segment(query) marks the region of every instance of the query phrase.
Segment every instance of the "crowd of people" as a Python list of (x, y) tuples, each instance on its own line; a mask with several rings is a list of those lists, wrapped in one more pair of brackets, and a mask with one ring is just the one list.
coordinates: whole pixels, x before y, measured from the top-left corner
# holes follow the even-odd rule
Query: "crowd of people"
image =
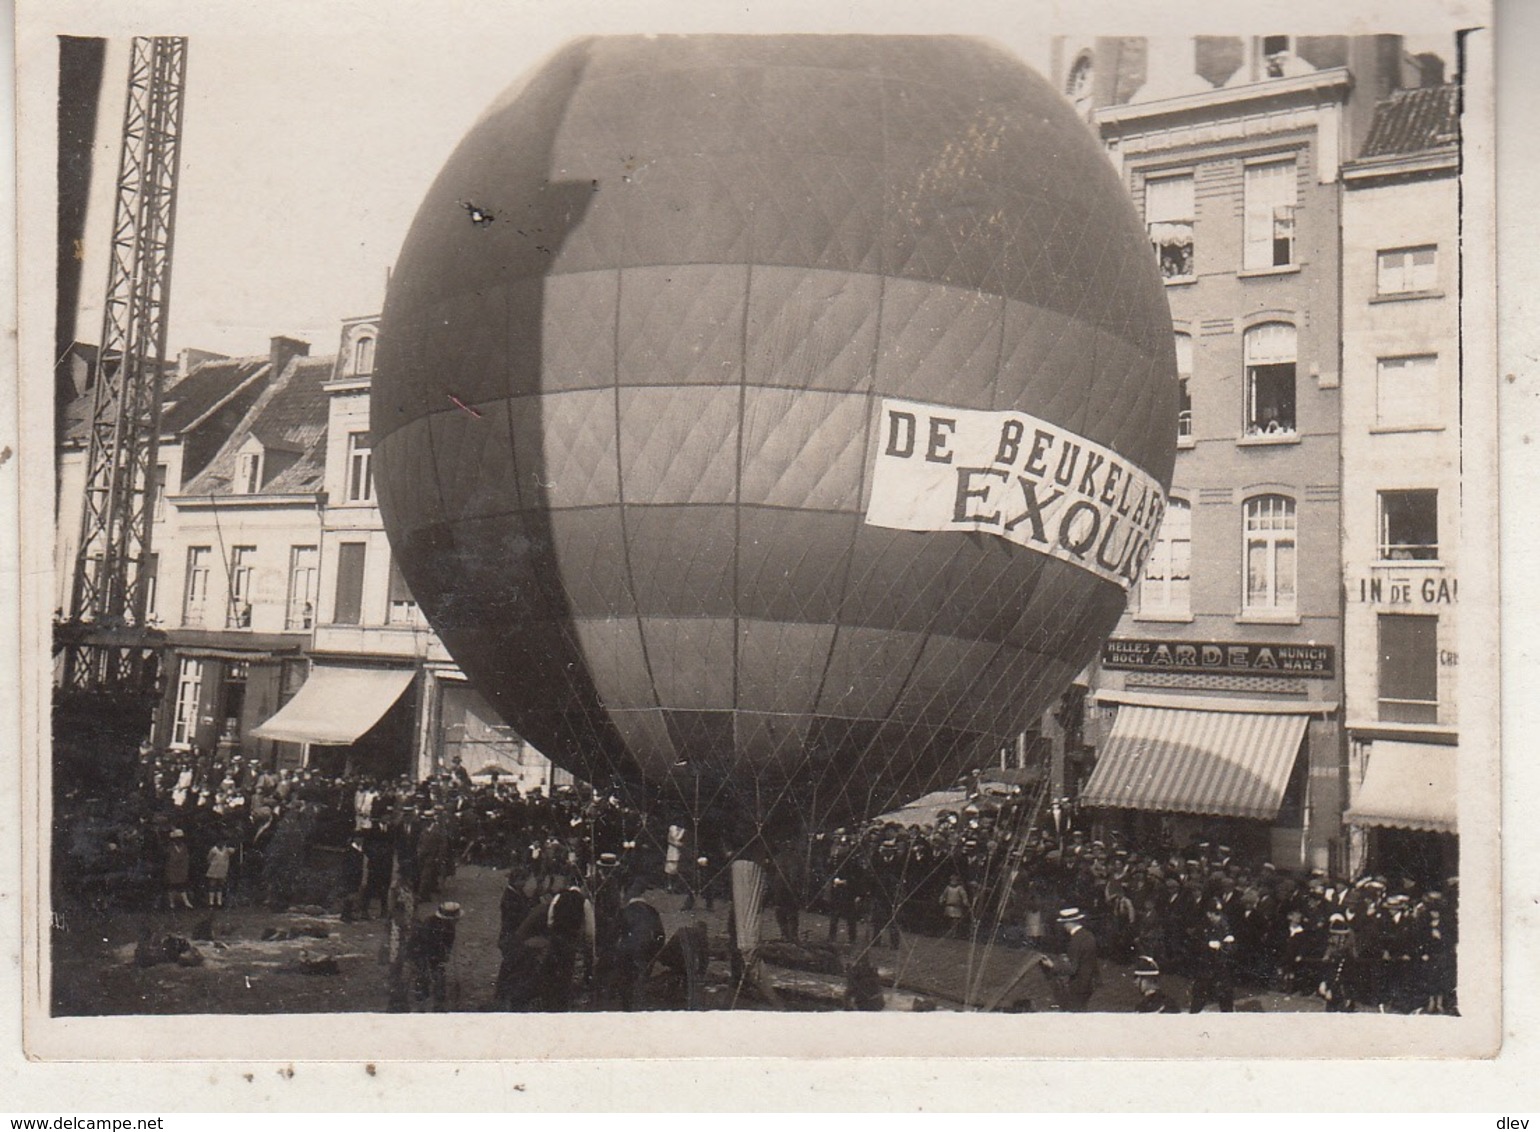
[(62, 798), (59, 878), (96, 905), (135, 909), (222, 906), (227, 900), (282, 908), (298, 903), (337, 904), (345, 916), (383, 914), (392, 888), (409, 888), (419, 900), (433, 899), (461, 863), (503, 866), (516, 857), (530, 860), (540, 872), (588, 872), (600, 845), (617, 849), (637, 842), (641, 817), (609, 796), (571, 787), (525, 794), (509, 783), (474, 782), (458, 761), (430, 777), (382, 779), (359, 774), (329, 775), (308, 768), (275, 770), (236, 755), (228, 759), (202, 752), (141, 751), (137, 789), (129, 797)]
[(1320, 996), (1333, 1012), (1364, 1008), (1403, 1013), (1444, 1013), (1456, 1010), (1457, 878), (1431, 888), (1404, 877), (1366, 873), (1348, 882), (1319, 871), (1287, 871), (1210, 842), (1157, 847), (1098, 841), (1078, 829), (1059, 835), (1037, 828), (1019, 834), (1008, 808), (1001, 816), (942, 814), (936, 822), (916, 826), (883, 821), (814, 838), (813, 870), (818, 904), (829, 916), (828, 937), (896, 946), (902, 929), (1064, 952), (1068, 938), (1059, 914), (1071, 908), (1095, 940), (1099, 958), (1182, 976), (1191, 981), (1190, 1010), (1233, 1010), (1238, 996), (1264, 991)]
[[(463, 910), (458, 902), (438, 900), (460, 865), (512, 866), (501, 906), (503, 960), (493, 997), (505, 1009), (570, 1009), (580, 986), (590, 988), (589, 998), (629, 1009), (642, 1001), (640, 970), (656, 959), (698, 972), (706, 943), (691, 936), (667, 951), (658, 912), (640, 898), (649, 877), (665, 883), (664, 833), (649, 839), (646, 819), (611, 795), (575, 786), (524, 793), (509, 782), (474, 781), (459, 761), (422, 780), (262, 767), (253, 759), (142, 748), (136, 790), (127, 796), (62, 797), (57, 880), (65, 893), (105, 911), (213, 910), (232, 905), (329, 910), (345, 921), (386, 919), (385, 959), (389, 1010), (445, 1010), (448, 997), (447, 971)], [(722, 890), (691, 837), (689, 862), (672, 870), (672, 879), (711, 902)]]
[[(420, 781), (263, 768), (253, 760), (143, 749), (134, 797), (79, 805), (56, 842), (65, 867), (55, 871), (81, 896), (103, 906), (170, 909), (322, 905), (347, 919), (388, 918), (391, 1009), (442, 1008), (459, 905), (438, 902), (455, 870), (466, 863), (506, 869), (494, 1004), (504, 1009), (568, 1009), (576, 986), (590, 988), (590, 1001), (628, 1007), (637, 1004), (651, 962), (663, 952), (680, 979), (700, 970), (709, 944), (693, 935), (665, 941), (650, 889), (684, 892), (686, 909), (728, 900), (727, 851), (699, 837), (684, 819), (643, 815), (603, 792), (575, 787), (525, 795), (509, 783), (475, 782), (458, 762)], [(1238, 997), (1264, 990), (1321, 996), (1329, 1010), (1455, 1011), (1456, 902), (1452, 882), (1436, 890), (1397, 876), (1364, 875), (1352, 881), (1282, 870), (1206, 841), (1176, 848), (1101, 842), (1062, 821), (1028, 827), (1024, 802), (951, 813), (922, 826), (885, 820), (760, 846), (769, 881), (766, 902), (784, 939), (804, 940), (800, 916), (811, 908), (827, 916), (826, 941), (897, 949), (904, 931), (1048, 951), (1068, 951), (1061, 909), (1074, 909), (1100, 959), (1190, 979), (1189, 1009), (1234, 1009)]]

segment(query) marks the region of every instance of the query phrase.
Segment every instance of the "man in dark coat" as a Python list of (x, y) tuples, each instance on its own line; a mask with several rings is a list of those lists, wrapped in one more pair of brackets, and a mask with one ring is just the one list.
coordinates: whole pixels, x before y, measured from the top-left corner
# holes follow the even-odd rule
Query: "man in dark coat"
[(846, 925), (849, 942), (855, 945), (859, 931), (859, 924), (863, 914), (866, 892), (866, 874), (856, 852), (852, 850), (835, 864), (828, 888), (828, 943), (835, 943), (841, 921)]
[(767, 901), (773, 910), (780, 936), (784, 940), (800, 940), (800, 914), (803, 906), (805, 881), (802, 855), (796, 842), (786, 842), (777, 847), (770, 860), (767, 869), (770, 885)]
[(550, 942), (545, 955), (544, 988), (544, 1008), (553, 1011), (569, 1011), (574, 1003), (574, 979), (581, 959), (585, 983), (592, 974), (595, 931), (595, 916), (593, 904), (574, 879), (554, 896), (547, 910), (547, 935)]
[(338, 883), (341, 906), (341, 917), (344, 922), (352, 922), (356, 917), (361, 892), (366, 882), (368, 859), (360, 836), (353, 836), (344, 852)]
[(653, 962), (665, 945), (666, 937), (661, 917), (657, 909), (644, 898), (645, 885), (640, 881), (633, 881), (627, 889), (627, 901), (619, 911), (614, 963), (615, 977), (622, 1009), (628, 1012), (642, 1007), (641, 994)]
[(1054, 985), (1056, 997), (1062, 1009), (1068, 1012), (1085, 1012), (1088, 1008), (1089, 1001), (1099, 982), (1099, 967), (1096, 938), (1085, 926), (1085, 916), (1077, 906), (1061, 910), (1057, 923), (1069, 934), (1065, 955), (1056, 960), (1043, 959), (1043, 963)]
[(1200, 1013), (1211, 1001), (1217, 1003), (1221, 1012), (1234, 1012), (1236, 972), (1235, 938), (1231, 932), (1220, 900), (1213, 900), (1205, 911), (1206, 925), (1201, 945), (1195, 957), (1195, 972), (1191, 988), (1190, 1014)]
[(375, 902), (379, 902), (381, 918), (390, 915), (390, 893), (395, 854), (394, 837), (390, 831), (377, 824), (362, 834), (363, 850), (366, 860), (362, 907), (362, 917), (369, 920)]
[(494, 992), (495, 1003), (502, 1009), (508, 1009), (511, 1004), (513, 983), (521, 965), (528, 957), (520, 931), (530, 913), (537, 905), (536, 881), (523, 865), (514, 866), (509, 872), (500, 903), (500, 925), (498, 945), (502, 957)]
[(885, 928), (888, 938), (888, 946), (896, 950), (900, 946), (901, 938), (898, 920), (898, 912), (903, 902), (901, 865), (896, 840), (886, 840), (873, 850), (867, 872), (869, 884), (868, 897), (872, 945), (876, 946)]
[(462, 913), (460, 905), (453, 902), (443, 902), (433, 915), (417, 926), (413, 939), (412, 950), (416, 973), (416, 996), (419, 1003), (431, 1000), (430, 1010), (441, 1012), (447, 1008), (447, 967), (455, 941), (456, 925)]
[(1161, 973), (1159, 965), (1151, 956), (1139, 956), (1135, 964), (1134, 974), (1141, 997), (1133, 1011), (1138, 1013), (1179, 1014), (1181, 1008), (1162, 990), (1160, 985)]

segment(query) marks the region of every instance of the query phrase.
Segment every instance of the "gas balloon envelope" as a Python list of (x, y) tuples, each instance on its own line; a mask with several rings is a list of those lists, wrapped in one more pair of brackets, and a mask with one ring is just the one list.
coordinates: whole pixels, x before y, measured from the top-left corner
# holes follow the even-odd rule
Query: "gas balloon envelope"
[(569, 44), (500, 98), (468, 133), (425, 198), (390, 280), (372, 396), (373, 457), (384, 520), (406, 581), (454, 659), (514, 728), (586, 781), (642, 786), (746, 830), (867, 817), (977, 767), (1056, 700), (1111, 632), (1156, 534), (1175, 453), (1177, 384), (1170, 314), (1146, 235), (1113, 166), (1065, 101), (1024, 64), (984, 42), (935, 36), (599, 37)]

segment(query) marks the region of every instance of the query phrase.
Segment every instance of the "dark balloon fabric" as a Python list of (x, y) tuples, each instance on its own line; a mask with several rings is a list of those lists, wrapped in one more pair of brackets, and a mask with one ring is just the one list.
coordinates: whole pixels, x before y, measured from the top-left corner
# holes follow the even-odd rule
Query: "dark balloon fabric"
[(864, 522), (883, 396), (971, 409), (1024, 411), (1108, 448), (1168, 486), (1174, 454), (1177, 388), (1170, 316), (1144, 232), (1110, 162), (1061, 97), (1021, 63), (984, 43), (947, 37), (702, 37), (595, 38), (572, 43), (503, 97), (468, 134), (429, 192), (404, 245), (387, 297), (371, 416), (381, 508), (406, 580), (458, 664), (529, 741), (587, 780), (640, 782), (750, 823), (837, 820), (875, 813), (955, 777), (1043, 711), (1092, 657), (1124, 608), (1124, 590), (1084, 570), (986, 533), (892, 531)]

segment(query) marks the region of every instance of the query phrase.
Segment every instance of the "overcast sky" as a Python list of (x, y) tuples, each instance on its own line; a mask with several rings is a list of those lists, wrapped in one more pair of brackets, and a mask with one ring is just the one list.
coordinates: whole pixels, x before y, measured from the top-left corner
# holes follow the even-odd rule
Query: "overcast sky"
[[(335, 350), (340, 318), (378, 311), (387, 276), (421, 196), (466, 129), (502, 89), (574, 35), (647, 31), (871, 31), (979, 34), (996, 39), (1042, 71), (1048, 68), (1050, 31), (1067, 26), (1056, 5), (1022, 1), (1000, 10), (935, 0), (894, 0), (882, 5), (794, 0), (766, 6), (539, 0), (475, 5), (446, 1), (430, 7), (395, 0), (370, 5), (271, 3), (238, 12), (166, 3), (162, 20), (102, 29), (96, 4), (49, 17), (57, 31), (111, 35), (104, 81), (78, 336), (93, 341), (98, 334), (129, 27), (145, 33), (187, 33), (190, 41), (169, 349), (193, 346), (237, 354), (263, 352), (274, 333), (305, 337), (319, 354)], [(1398, 31), (1410, 32), (1407, 47), (1452, 56), (1449, 32), (1460, 20), (1435, 2), (1397, 12)], [(1073, 31), (1170, 31), (1184, 3), (1160, 5), (1162, 24), (1148, 27), (1150, 9), (1089, 26), (1077, 5)], [(1287, 13), (1288, 28), (1236, 21), (1233, 7), (1204, 19), (1204, 30), (1256, 33), (1297, 29), (1297, 3), (1270, 9)]]

